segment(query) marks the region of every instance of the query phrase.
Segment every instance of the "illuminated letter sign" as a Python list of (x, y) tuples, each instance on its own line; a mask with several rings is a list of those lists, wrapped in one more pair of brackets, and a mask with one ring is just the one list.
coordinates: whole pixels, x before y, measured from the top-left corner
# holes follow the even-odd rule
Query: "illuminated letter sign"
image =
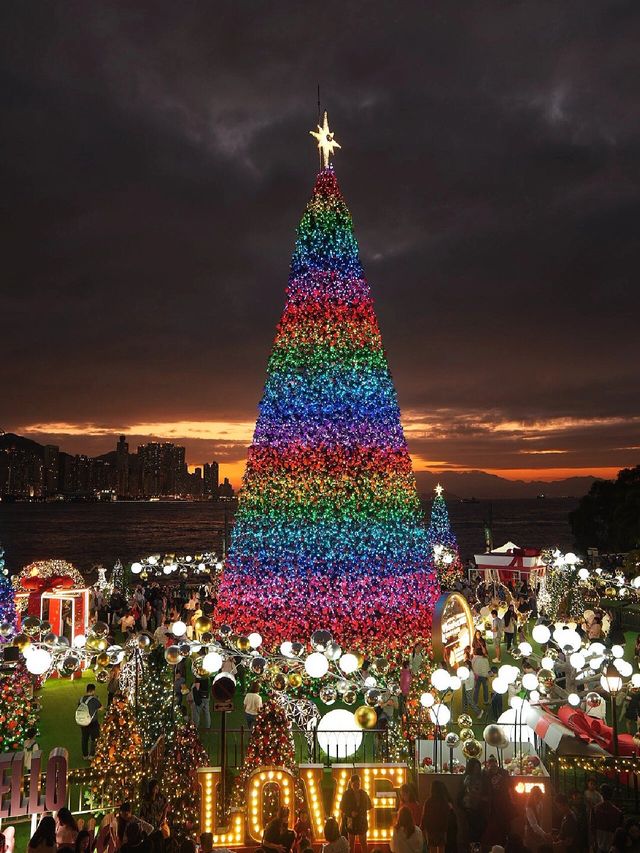
[(221, 773), (221, 767), (205, 767), (198, 769), (199, 781), (202, 789), (201, 804), (200, 831), (213, 833), (213, 845), (217, 847), (240, 846), (245, 846), (245, 839), (244, 812), (240, 810), (232, 811), (230, 817), (230, 826), (218, 831), (216, 824), (218, 789)]
[(29, 795), (24, 797), (24, 752), (7, 753), (0, 755), (0, 819), (39, 814), (45, 811), (57, 811), (66, 804), (67, 790), (68, 753), (66, 749), (59, 747), (51, 751), (47, 765), (45, 792), (41, 796), (41, 769), (42, 753), (37, 750), (33, 752), (29, 777)]

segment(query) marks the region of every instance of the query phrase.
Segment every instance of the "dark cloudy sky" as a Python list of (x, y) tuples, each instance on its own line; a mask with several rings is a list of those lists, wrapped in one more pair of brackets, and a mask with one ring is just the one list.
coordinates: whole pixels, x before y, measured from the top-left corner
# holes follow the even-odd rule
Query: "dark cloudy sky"
[(113, 2), (4, 0), (0, 8), (2, 247), (0, 427), (57, 443), (71, 452), (104, 452), (124, 430), (134, 445), (154, 434), (186, 442), (191, 464), (218, 457), (237, 481), (252, 430), (273, 334), (282, 307), (295, 229), (315, 178), (317, 159), (309, 131), (315, 123), (317, 82), (341, 147), (334, 163), (355, 224), (417, 469), (483, 469), (507, 477), (556, 478), (570, 473), (606, 475), (640, 460), (639, 309), (640, 4), (636, 2), (398, 2), (248, 2)]

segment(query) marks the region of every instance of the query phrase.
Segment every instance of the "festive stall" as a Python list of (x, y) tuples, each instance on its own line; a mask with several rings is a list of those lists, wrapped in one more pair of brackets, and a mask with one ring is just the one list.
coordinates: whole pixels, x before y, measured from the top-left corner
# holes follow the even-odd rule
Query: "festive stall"
[(49, 624), (49, 630), (58, 637), (65, 636), (70, 643), (79, 635), (86, 635), (89, 623), (89, 599), (90, 591), (79, 571), (69, 562), (62, 560), (47, 560), (32, 563), (23, 568), (21, 572), (12, 579), (15, 592), (16, 607), (18, 612), (18, 631), (22, 630), (23, 620), (27, 617), (34, 617)]

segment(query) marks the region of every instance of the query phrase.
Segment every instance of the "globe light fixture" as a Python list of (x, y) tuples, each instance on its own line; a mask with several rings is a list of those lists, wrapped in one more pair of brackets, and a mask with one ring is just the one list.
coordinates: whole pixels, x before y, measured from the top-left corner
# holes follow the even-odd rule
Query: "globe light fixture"
[(186, 634), (187, 630), (187, 625), (183, 621), (179, 620), (172, 624), (171, 629), (172, 634), (176, 637), (182, 637)]
[(525, 673), (522, 678), (522, 686), (528, 691), (536, 689), (538, 686), (538, 680), (537, 676), (533, 673)]
[(580, 652), (574, 652), (569, 659), (570, 665), (575, 669), (579, 671), (583, 669), (585, 665), (586, 661), (584, 654)]
[(498, 675), (492, 682), (492, 687), (493, 691), (500, 695), (504, 694), (508, 691), (509, 683)]
[(323, 653), (319, 652), (313, 652), (305, 659), (304, 667), (307, 674), (313, 678), (322, 678), (327, 672), (329, 668), (329, 662)]
[(451, 713), (448, 707), (442, 703), (436, 703), (429, 709), (429, 715), (432, 723), (438, 727), (446, 726), (449, 722), (451, 718)]
[(532, 632), (532, 637), (538, 644), (543, 645), (547, 643), (551, 637), (551, 633), (548, 627), (542, 624), (538, 624), (533, 627)]
[(624, 648), (618, 644), (614, 644), (611, 648), (611, 652), (614, 658), (622, 658), (624, 655)]
[(624, 677), (628, 677), (632, 675), (633, 671), (633, 667), (631, 663), (621, 658), (616, 658), (613, 663), (620, 675)]
[(363, 735), (362, 730), (356, 722), (353, 713), (345, 709), (335, 709), (324, 715), (317, 726), (317, 739), (320, 747), (326, 755), (335, 758), (347, 758), (356, 753), (362, 743)]
[(344, 653), (339, 660), (339, 668), (347, 675), (351, 674), (359, 668), (358, 659), (353, 653)]
[(136, 575), (141, 573), (142, 571), (142, 564), (138, 562), (133, 562), (131, 565), (131, 572)]
[(82, 634), (77, 634), (73, 639), (72, 643), (73, 647), (81, 649), (86, 645), (86, 636)]
[(439, 691), (445, 691), (449, 689), (450, 685), (450, 675), (445, 669), (436, 669), (431, 676), (431, 683), (434, 688)]
[(280, 646), (280, 653), (285, 657), (290, 658), (294, 657), (292, 649), (292, 642), (288, 641), (284, 641)]
[(524, 656), (528, 656), (532, 654), (533, 650), (532, 645), (528, 642), (525, 641), (520, 643), (518, 647)]
[(26, 657), (26, 666), (28, 671), (33, 675), (40, 676), (47, 672), (50, 667), (52, 662), (52, 658), (49, 652), (44, 649), (35, 647), (30, 652)]
[(262, 637), (258, 632), (253, 632), (248, 635), (249, 642), (252, 649), (257, 649), (262, 643)]
[(575, 553), (571, 552), (567, 552), (564, 556), (564, 561), (568, 566), (572, 567), (576, 565), (581, 562)]
[(457, 676), (462, 680), (460, 681), (465, 681), (469, 678), (470, 672), (469, 668), (465, 666), (460, 666), (457, 670)]
[(574, 693), (570, 693), (567, 698), (568, 703), (573, 707), (578, 707), (580, 703), (580, 698), (578, 694)]
[(452, 675), (454, 676), (450, 676), (450, 689), (453, 691), (459, 690), (462, 685), (461, 679), (456, 675)]
[(435, 701), (434, 695), (429, 692), (424, 692), (420, 697), (420, 702), (423, 708), (428, 708), (434, 705)]
[(221, 669), (223, 662), (222, 656), (217, 652), (209, 652), (202, 658), (201, 665), (204, 670), (209, 673), (217, 672)]
[(541, 660), (541, 668), (549, 669), (553, 671), (554, 667), (554, 660), (548, 656), (544, 656)]

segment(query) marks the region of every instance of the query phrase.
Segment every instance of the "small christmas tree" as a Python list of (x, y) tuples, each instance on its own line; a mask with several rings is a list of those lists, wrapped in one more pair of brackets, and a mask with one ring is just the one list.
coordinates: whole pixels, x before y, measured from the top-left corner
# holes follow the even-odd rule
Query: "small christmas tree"
[(7, 640), (15, 631), (16, 621), (16, 611), (14, 594), (14, 590), (9, 580), (4, 557), (4, 548), (0, 544), (0, 625), (4, 626), (0, 633), (0, 643)]
[(461, 562), (457, 540), (451, 529), (447, 507), (443, 495), (443, 488), (439, 483), (434, 490), (436, 494), (432, 506), (430, 523), (427, 534), (434, 565), (442, 589), (452, 589), (455, 582), (463, 576), (463, 567)]
[(199, 821), (201, 791), (197, 773), (199, 767), (208, 765), (209, 761), (207, 753), (199, 739), (198, 732), (192, 722), (187, 721), (176, 730), (166, 754), (162, 777), (162, 790), (170, 806), (169, 818), (171, 822), (172, 831), (176, 834), (194, 835)]
[[(142, 676), (138, 691), (137, 704), (135, 708), (136, 718), (142, 735), (144, 749), (148, 750), (152, 748), (160, 736), (164, 734), (169, 740), (173, 734), (177, 715), (174, 707), (173, 690), (164, 661), (162, 649), (158, 649), (148, 657), (143, 666)], [(135, 695), (129, 699), (135, 703)]]
[(111, 578), (111, 584), (113, 588), (113, 591), (123, 595), (125, 594), (125, 574), (123, 565), (119, 557), (113, 567)]
[[(295, 744), (285, 709), (274, 698), (268, 698), (257, 716), (250, 737), (244, 763), (237, 777), (233, 791), (231, 804), (234, 808), (243, 806), (246, 786), (251, 773), (257, 768), (267, 766), (284, 767), (297, 777), (297, 766), (295, 758)], [(265, 824), (275, 817), (279, 803), (275, 791), (268, 787), (265, 792), (264, 813)], [(296, 785), (296, 800), (300, 797), (299, 785)]]
[(33, 696), (32, 679), (23, 663), (19, 663), (13, 671), (0, 674), (0, 752), (8, 752), (21, 749), (27, 736), (27, 731), (37, 724), (39, 709), (39, 705)]
[(131, 707), (124, 696), (116, 696), (106, 714), (97, 743), (95, 756), (91, 767), (94, 783), (102, 787), (107, 801), (120, 802), (127, 800), (134, 801), (138, 799), (143, 772), (143, 746), (142, 737)]

